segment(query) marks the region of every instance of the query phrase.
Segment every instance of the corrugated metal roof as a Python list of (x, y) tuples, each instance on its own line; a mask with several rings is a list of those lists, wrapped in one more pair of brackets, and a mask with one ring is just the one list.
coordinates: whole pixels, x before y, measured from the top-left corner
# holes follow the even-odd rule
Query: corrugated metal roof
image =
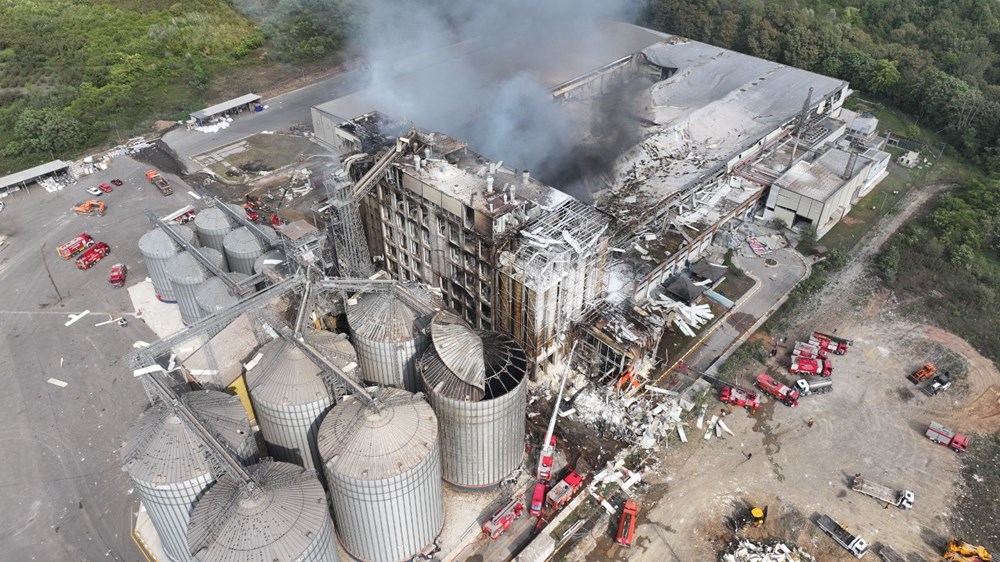
[[(212, 232), (223, 231), (227, 231), (233, 229), (233, 223), (227, 214), (223, 211), (215, 207), (210, 207), (199, 212), (195, 217), (194, 224), (198, 229)], [(241, 208), (240, 212), (244, 212)]]
[[(226, 235), (224, 241), (224, 245), (226, 252), (236, 255), (259, 254), (265, 250), (265, 246), (248, 227), (243, 226), (235, 229)], [(274, 243), (277, 237), (273, 230), (266, 228), (259, 229), (265, 233), (266, 237)]]
[[(138, 247), (143, 255), (148, 257), (169, 258), (175, 255), (179, 250), (178, 245), (164, 232), (159, 228), (154, 228), (142, 236), (138, 243)], [(179, 225), (171, 227), (189, 243), (195, 238), (195, 232), (186, 226)]]
[(71, 166), (69, 162), (58, 160), (53, 161), (8, 175), (0, 178), (0, 190), (24, 183), (30, 183), (41, 177), (57, 172), (66, 170)]
[[(358, 298), (357, 304), (349, 305), (347, 313), (350, 326), (356, 336), (378, 341), (406, 341), (414, 338), (415, 333), (426, 330), (429, 326), (432, 317), (420, 315), (391, 291), (383, 293), (369, 293)], [(440, 304), (432, 293), (425, 290), (413, 290), (411, 294), (425, 302), (429, 307), (440, 308)]]
[(227, 442), (236, 446), (241, 445), (247, 438), (247, 434), (251, 431), (246, 412), (242, 405), (239, 397), (214, 390), (202, 390), (187, 393), (181, 396), (182, 400), (195, 410), (197, 417), (210, 426), (213, 431)]
[(384, 406), (379, 410), (370, 409), (352, 396), (348, 396), (331, 410), (321, 424), (317, 438), (318, 447), (325, 464), (335, 472), (350, 478), (365, 480), (381, 480), (395, 477), (412, 469), (433, 451), (438, 437), (437, 419), (430, 406), (423, 400), (404, 390), (388, 387), (378, 389), (378, 397)]
[(129, 432), (121, 449), (123, 467), (134, 479), (157, 484), (169, 484), (182, 482), (200, 477), (210, 471), (209, 465), (198, 451), (200, 441), (167, 406), (158, 404), (145, 412), (137, 424)]
[(260, 400), (272, 404), (292, 405), (312, 403), (329, 398), (329, 390), (320, 376), (321, 370), (294, 345), (282, 339), (276, 339), (263, 346), (261, 352), (264, 356), (256, 366), (247, 372), (247, 383), (254, 401)]
[[(228, 286), (220, 277), (211, 277), (202, 283), (196, 290), (196, 297), (198, 304), (209, 313), (214, 313), (239, 303), (239, 297), (231, 294)], [(229, 273), (229, 277), (233, 280), (239, 282), (245, 280), (248, 276), (238, 272), (236, 273)]]
[(434, 316), (431, 327), (433, 345), (440, 359), (455, 376), (466, 384), (483, 391), (485, 387), (486, 368), (484, 363), (482, 339), (459, 317), (453, 313), (444, 310)]
[[(200, 284), (212, 276), (205, 267), (188, 251), (184, 251), (172, 258), (167, 265), (167, 273), (172, 283), (178, 283), (186, 285), (193, 285)], [(207, 251), (212, 249), (205, 249), (207, 255)], [(211, 260), (211, 256), (206, 256)]]
[(267, 462), (247, 468), (260, 488), (249, 493), (236, 481), (226, 475), (208, 490), (193, 510), (188, 533), (188, 540), (196, 559), (215, 562), (278, 561), (298, 560), (312, 549), (313, 543), (324, 538), (333, 540), (325, 531), (331, 524), (323, 488), (313, 472), (289, 463)]
[(356, 380), (360, 381), (360, 374), (357, 369), (358, 357), (356, 351), (350, 342), (346, 334), (340, 334), (324, 330), (306, 329), (303, 334), (305, 341), (318, 349), (323, 356), (342, 369), (348, 368), (353, 363), (354, 367), (346, 374), (355, 375)]
[(421, 359), (420, 368), (424, 386), (431, 393), (453, 399), (472, 402), (488, 400), (502, 396), (514, 389), (525, 376), (527, 363), (524, 351), (513, 339), (506, 335), (490, 331), (477, 331), (476, 336), (481, 342), (479, 357), (484, 366), (484, 385), (482, 389), (470, 385), (460, 378), (443, 360), (438, 349), (438, 341), (435, 335), (434, 342)]
[(261, 96), (251, 93), (239, 97), (216, 104), (190, 114), (192, 118), (199, 119), (204, 119), (236, 108), (254, 102), (260, 102)]

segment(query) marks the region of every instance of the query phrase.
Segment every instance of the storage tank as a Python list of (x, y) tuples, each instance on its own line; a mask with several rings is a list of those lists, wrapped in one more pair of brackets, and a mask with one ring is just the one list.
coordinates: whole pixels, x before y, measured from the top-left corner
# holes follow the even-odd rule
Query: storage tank
[[(393, 292), (365, 294), (358, 298), (355, 304), (348, 304), (347, 316), (365, 381), (381, 385), (401, 387), (413, 392), (420, 390), (416, 362), (429, 343), (429, 325), (433, 314), (422, 314), (414, 310)], [(429, 291), (415, 287), (410, 293), (430, 307), (440, 308), (440, 305)]]
[(320, 466), (318, 453), (315, 448), (315, 437), (322, 416), (334, 402), (327, 386), (320, 375), (321, 371), (299, 348), (285, 340), (278, 338), (261, 347), (262, 359), (245, 375), (257, 421), (271, 456), (277, 460), (315, 469)]
[[(187, 546), (186, 531), (190, 514), (196, 500), (214, 480), (204, 455), (202, 445), (171, 408), (159, 403), (145, 412), (128, 434), (121, 450), (123, 466), (148, 513), (166, 553), (171, 560), (185, 562), (191, 560)], [(208, 427), (219, 435), (245, 463), (255, 462), (257, 454), (256, 444), (239, 398), (216, 391), (200, 391), (183, 395), (182, 399), (204, 419)]]
[[(174, 240), (159, 228), (154, 228), (141, 237), (138, 244), (140, 252), (144, 259), (157, 298), (164, 302), (172, 303), (176, 302), (173, 289), (167, 274), (167, 263), (182, 250)], [(178, 225), (171, 227), (190, 244), (195, 244), (195, 233), (188, 226)]]
[[(229, 285), (219, 277), (213, 276), (198, 286), (195, 292), (196, 301), (203, 314), (207, 316), (228, 308), (238, 303), (240, 299), (238, 296), (231, 294)], [(241, 282), (247, 279), (249, 276), (239, 273), (230, 273), (229, 276), (234, 282)]]
[[(220, 252), (224, 252), (224, 237), (231, 231), (239, 225), (230, 216), (218, 207), (210, 207), (196, 214), (194, 222), (198, 237), (202, 246), (212, 248)], [(236, 205), (229, 205), (234, 212), (241, 214), (245, 213), (244, 209)]]
[(443, 527), (444, 511), (437, 421), (429, 404), (411, 393), (396, 388), (382, 388), (377, 391), (380, 404), (378, 408), (370, 408), (353, 396), (346, 397), (327, 414), (321, 425), (317, 439), (341, 545), (355, 559), (379, 562), (407, 560), (417, 554), (437, 537)]
[(267, 462), (247, 468), (256, 485), (251, 490), (226, 474), (198, 502), (192, 514), (187, 535), (190, 548), (196, 562), (339, 562), (333, 526), (327, 507), (325, 492), (315, 474), (297, 465), (279, 462)]
[[(312, 328), (305, 328), (303, 335), (305, 341), (316, 348), (321, 355), (339, 368), (347, 375), (352, 377), (355, 382), (362, 383), (361, 375), (356, 352), (346, 334), (336, 333), (326, 330), (316, 330)], [(348, 393), (348, 388), (342, 383), (334, 382), (336, 393), (335, 398)]]
[(273, 283), (282, 280), (291, 273), (292, 269), (284, 252), (279, 249), (273, 249), (266, 252), (256, 259), (254, 263), (253, 270), (256, 274), (261, 274), (269, 281)]
[(441, 441), (443, 480), (456, 487), (466, 489), (482, 489), (496, 486), (523, 463), (526, 428), (526, 357), (522, 348), (510, 337), (497, 332), (472, 330), (460, 317), (442, 311), (435, 316), (431, 326), (432, 343), (419, 362), (422, 383), (429, 401), (438, 418)]
[[(254, 263), (270, 246), (263, 244), (248, 227), (243, 226), (235, 229), (224, 236), (224, 248), (227, 260), (232, 271), (252, 275)], [(259, 227), (271, 241), (270, 245), (273, 246), (276, 242), (277, 236), (270, 227)]]
[[(189, 326), (206, 315), (197, 302), (197, 288), (213, 275), (195, 256), (187, 251), (178, 254), (168, 262), (166, 270), (181, 314), (182, 321)], [(225, 269), (222, 255), (214, 249), (208, 248), (200, 248), (199, 252), (218, 267)]]

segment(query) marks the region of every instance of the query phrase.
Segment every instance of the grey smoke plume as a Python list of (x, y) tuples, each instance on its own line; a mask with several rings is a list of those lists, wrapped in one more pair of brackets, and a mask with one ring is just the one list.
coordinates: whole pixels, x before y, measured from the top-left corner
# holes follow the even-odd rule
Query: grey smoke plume
[[(364, 31), (357, 39), (355, 49), (364, 53), (372, 73), (371, 93), (375, 107), (388, 114), (409, 119), (422, 128), (442, 131), (469, 143), (476, 150), (515, 167), (533, 170), (536, 175), (560, 188), (566, 171), (573, 170), (574, 147), (583, 135), (579, 115), (574, 118), (550, 96), (550, 87), (572, 77), (572, 61), (589, 60), (607, 48), (601, 42), (604, 35), (596, 31), (609, 20), (631, 20), (625, 1), (573, 0), (374, 0), (366, 4)], [(596, 120), (582, 126), (587, 130)]]

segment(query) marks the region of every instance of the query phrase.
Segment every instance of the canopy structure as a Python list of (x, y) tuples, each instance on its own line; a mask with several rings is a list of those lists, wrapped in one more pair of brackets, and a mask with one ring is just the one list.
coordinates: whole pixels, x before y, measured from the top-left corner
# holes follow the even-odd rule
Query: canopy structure
[(721, 279), (725, 275), (727, 268), (723, 266), (711, 263), (705, 260), (703, 260), (693, 264), (690, 268), (690, 272), (703, 279), (709, 279), (714, 283)]
[(5, 191), (16, 186), (25, 186), (51, 174), (68, 171), (70, 163), (59, 160), (55, 160), (50, 162), (0, 178), (0, 191)]
[(195, 112), (191, 113), (191, 117), (197, 121), (203, 121), (220, 114), (245, 106), (252, 104), (258, 103), (262, 100), (261, 96), (251, 93), (217, 104)]

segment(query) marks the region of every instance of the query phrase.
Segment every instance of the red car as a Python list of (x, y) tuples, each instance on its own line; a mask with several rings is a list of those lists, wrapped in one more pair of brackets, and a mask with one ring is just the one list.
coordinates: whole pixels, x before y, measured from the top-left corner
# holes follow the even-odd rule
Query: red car
[(122, 186), (123, 184), (122, 180), (115, 178), (117, 179), (112, 179), (111, 182), (114, 186)]
[(109, 283), (114, 287), (120, 287), (124, 286), (127, 276), (127, 266), (121, 263), (113, 265), (109, 277)]
[(113, 188), (109, 185), (105, 183), (101, 183), (98, 187), (102, 192), (108, 193), (113, 191)]

